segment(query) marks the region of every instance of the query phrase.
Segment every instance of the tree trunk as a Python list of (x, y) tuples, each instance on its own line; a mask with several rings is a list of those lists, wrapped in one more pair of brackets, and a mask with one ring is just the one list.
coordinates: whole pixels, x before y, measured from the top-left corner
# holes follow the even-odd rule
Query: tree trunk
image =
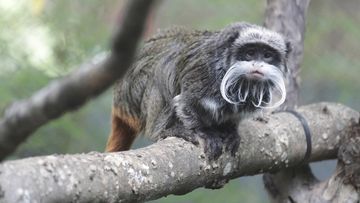
[[(337, 168), (333, 176), (323, 182), (319, 182), (313, 175), (309, 165), (304, 165), (286, 168), (274, 173), (268, 173), (263, 176), (264, 183), (272, 202), (359, 202), (359, 196), (358, 189), (360, 185), (359, 176), (360, 172), (359, 161), (360, 154), (359, 135), (359, 120), (352, 120), (352, 130), (344, 130), (345, 137), (342, 140), (342, 145), (338, 155), (339, 159)], [(287, 90), (288, 95), (286, 103), (283, 108), (290, 109), (296, 106), (298, 99), (300, 65), (302, 61), (304, 41), (306, 14), (310, 0), (296, 0), (292, 1), (284, 0), (268, 0), (267, 3), (265, 26), (283, 34), (289, 39), (292, 44), (292, 51), (289, 57), (289, 62), (288, 67), (291, 73), (288, 81)], [(323, 134), (323, 139), (328, 139), (328, 134)], [(312, 148), (317, 147), (313, 141)], [(316, 139), (313, 134), (312, 130), (312, 140)]]

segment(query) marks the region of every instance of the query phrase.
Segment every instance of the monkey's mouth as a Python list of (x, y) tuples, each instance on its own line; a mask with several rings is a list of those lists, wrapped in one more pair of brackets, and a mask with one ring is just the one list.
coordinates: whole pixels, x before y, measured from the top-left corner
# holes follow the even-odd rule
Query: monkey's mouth
[(253, 70), (255, 71), (251, 71), (248, 75), (247, 73), (247, 77), (250, 79), (254, 79), (254, 80), (258, 79), (262, 79), (264, 76), (264, 75), (261, 71), (257, 70)]
[(277, 67), (264, 63), (260, 63), (261, 70), (258, 68), (254, 68), (254, 63), (246, 61), (240, 61), (231, 66), (224, 76), (220, 86), (220, 91), (223, 98), (229, 103), (237, 105), (251, 105), (258, 108), (274, 108), (280, 106), (285, 101), (286, 93), (284, 80), (282, 72)]

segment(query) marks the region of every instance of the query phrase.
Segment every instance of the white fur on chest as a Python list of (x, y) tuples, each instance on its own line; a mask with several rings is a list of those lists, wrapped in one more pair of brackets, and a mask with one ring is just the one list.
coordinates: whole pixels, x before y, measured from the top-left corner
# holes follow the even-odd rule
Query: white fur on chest
[(220, 106), (214, 99), (210, 98), (202, 98), (200, 104), (201, 102), (201, 105), (213, 115), (216, 115), (219, 109), (219, 105)]

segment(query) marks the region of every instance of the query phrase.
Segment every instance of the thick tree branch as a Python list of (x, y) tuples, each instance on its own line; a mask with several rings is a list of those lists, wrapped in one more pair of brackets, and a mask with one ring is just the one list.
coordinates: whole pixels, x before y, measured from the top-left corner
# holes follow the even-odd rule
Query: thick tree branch
[(354, 121), (350, 128), (343, 129), (345, 137), (342, 137), (338, 155), (339, 159), (336, 170), (330, 178), (325, 181), (321, 182), (316, 179), (311, 172), (310, 168), (306, 166), (284, 170), (281, 173), (269, 174), (264, 175), (264, 181), (267, 189), (273, 202), (294, 202), (312, 202), (316, 203), (321, 202), (345, 202), (354, 203), (359, 202), (360, 198), (360, 121)]
[[(170, 194), (184, 194), (196, 188), (216, 182), (221, 184), (232, 178), (275, 170), (298, 164), (303, 158), (306, 146), (302, 126), (292, 114), (284, 113), (276, 113), (261, 119), (247, 120), (240, 124), (239, 129), (242, 138), (236, 158), (225, 153), (215, 162), (207, 163), (201, 146), (197, 146), (177, 138), (169, 138), (142, 149), (116, 153), (96, 153), (38, 157), (6, 162), (0, 165), (0, 188), (2, 201), (11, 202), (31, 200), (41, 202), (134, 202), (155, 199)], [(313, 134), (313, 152), (310, 159), (314, 161), (335, 158), (340, 142), (345, 136), (347, 130), (351, 125), (352, 121), (359, 121), (359, 112), (338, 104), (320, 103), (302, 107), (298, 109), (308, 121)]]
[(111, 54), (105, 60), (93, 61), (84, 65), (70, 75), (59, 80), (55, 81), (35, 94), (29, 99), (15, 103), (6, 110), (4, 116), (0, 121), (0, 161), (8, 155), (14, 151), (18, 145), (24, 141), (27, 137), (41, 126), (69, 111), (71, 111), (79, 107), (108, 88), (114, 81), (122, 76), (130, 65), (134, 56), (138, 42), (142, 33), (147, 15), (154, 0), (130, 0), (122, 25), (119, 28), (114, 37)]

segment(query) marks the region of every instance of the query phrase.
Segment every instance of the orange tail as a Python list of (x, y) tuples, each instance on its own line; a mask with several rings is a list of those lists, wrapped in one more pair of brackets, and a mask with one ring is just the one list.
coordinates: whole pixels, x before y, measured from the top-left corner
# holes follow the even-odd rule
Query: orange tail
[(112, 123), (111, 132), (107, 142), (106, 151), (109, 152), (122, 151), (130, 149), (131, 146), (136, 136), (140, 130), (140, 123), (139, 119), (133, 117), (120, 110), (119, 108), (113, 107), (112, 112), (112, 119), (111, 117)]

